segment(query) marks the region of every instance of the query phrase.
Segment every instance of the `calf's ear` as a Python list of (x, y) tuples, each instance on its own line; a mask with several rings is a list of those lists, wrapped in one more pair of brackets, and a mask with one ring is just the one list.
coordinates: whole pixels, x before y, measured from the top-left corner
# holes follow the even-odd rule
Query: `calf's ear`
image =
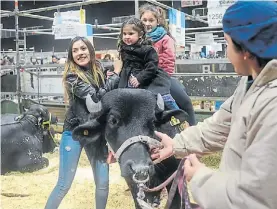
[(181, 122), (187, 121), (188, 119), (188, 114), (184, 111), (180, 109), (176, 110), (168, 110), (163, 112), (159, 114), (156, 114), (156, 124), (160, 125), (165, 123), (169, 122), (176, 125)]
[(101, 140), (102, 136), (101, 124), (96, 120), (94, 119), (95, 120), (91, 120), (83, 124), (78, 126), (73, 130), (72, 135), (74, 140), (78, 140), (83, 146), (91, 143), (95, 143), (96, 141)]
[(157, 94), (157, 101), (156, 108), (155, 112), (157, 113), (158, 112), (163, 112), (165, 110), (165, 106), (164, 101), (161, 95), (162, 94)]

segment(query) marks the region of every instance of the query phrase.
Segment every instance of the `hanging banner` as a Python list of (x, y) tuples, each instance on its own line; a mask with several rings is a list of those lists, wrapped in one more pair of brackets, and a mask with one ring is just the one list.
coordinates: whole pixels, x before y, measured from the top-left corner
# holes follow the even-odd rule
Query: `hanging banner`
[(79, 9), (81, 10), (62, 12), (55, 12), (54, 15), (54, 19), (52, 28), (52, 32), (55, 36), (55, 39), (59, 40), (60, 39), (71, 39), (77, 36), (83, 36), (88, 38), (92, 43), (93, 45), (93, 29), (92, 25), (88, 24), (85, 24), (86, 20), (85, 15), (85, 10), (83, 9)]
[(208, 0), (207, 4), (207, 8), (216, 8), (223, 7), (227, 7), (227, 8), (236, 2), (238, 0)]
[(55, 39), (71, 39), (77, 36), (92, 37), (93, 35), (93, 29), (92, 25), (88, 24), (72, 23), (64, 23), (60, 25), (55, 25), (57, 26), (53, 27), (53, 32), (55, 36)]
[(172, 36), (174, 37), (176, 45), (179, 46), (185, 47), (185, 15), (184, 13), (172, 8), (170, 9), (169, 10), (169, 30)]
[(195, 44), (198, 44), (196, 45), (201, 46), (210, 45), (214, 43), (213, 33), (196, 33), (195, 36)]
[(57, 25), (58, 24), (62, 24), (68, 22), (72, 23), (72, 22), (76, 23), (85, 24), (86, 20), (85, 14), (85, 10), (83, 9), (74, 11), (60, 12), (56, 12), (54, 13), (54, 17), (53, 26)]
[(198, 6), (203, 4), (202, 0), (181, 0), (181, 7), (185, 7)]

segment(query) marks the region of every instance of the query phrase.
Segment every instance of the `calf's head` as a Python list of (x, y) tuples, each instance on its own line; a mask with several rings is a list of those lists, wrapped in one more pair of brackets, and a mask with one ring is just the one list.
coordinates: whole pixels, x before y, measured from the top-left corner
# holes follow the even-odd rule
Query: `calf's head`
[[(163, 102), (161, 97), (156, 98), (156, 96), (149, 91), (141, 89), (116, 89), (105, 94), (101, 101), (101, 106), (88, 107), (91, 111), (96, 110), (100, 110), (90, 114), (92, 117), (85, 123), (77, 127), (73, 131), (73, 138), (80, 141), (82, 144), (95, 143), (99, 140), (106, 140), (116, 153), (123, 143), (133, 137), (140, 136), (146, 136), (154, 138), (154, 134), (155, 126), (157, 126), (157, 117), (163, 117), (162, 111), (163, 109)], [(118, 159), (120, 164), (121, 172), (122, 176), (126, 178), (132, 178), (135, 174), (137, 179), (146, 180), (149, 176), (151, 177), (154, 173), (154, 167), (150, 157), (149, 148), (145, 143), (137, 142), (126, 147)]]
[[(73, 138), (78, 140), (83, 144), (96, 142), (98, 140), (106, 140), (114, 151), (117, 151), (126, 140), (132, 137), (142, 135), (152, 137), (154, 136), (154, 129), (155, 111), (157, 104), (155, 96), (149, 91), (138, 89), (117, 89), (107, 93), (101, 100), (102, 104), (101, 111), (93, 115), (93, 119), (89, 119), (88, 122), (75, 128), (73, 132)], [(146, 174), (148, 175), (152, 175), (154, 171), (153, 164), (146, 144), (138, 142), (131, 145), (125, 149), (119, 159), (122, 176), (127, 177), (132, 177), (133, 174), (138, 173), (142, 175)]]
[(56, 116), (50, 113), (49, 112), (47, 108), (41, 105), (36, 104), (32, 104), (29, 109), (24, 113), (22, 118), (26, 117), (31, 117), (30, 119), (38, 126), (42, 128), (43, 132), (42, 131), (43, 137), (43, 142), (42, 146), (43, 150), (43, 153), (50, 152), (52, 152), (56, 146), (56, 145), (53, 138), (55, 134), (55, 133), (52, 127), (50, 127), (52, 123), (53, 124), (57, 124), (58, 120)]
[(49, 112), (47, 108), (41, 105), (35, 104), (34, 104), (30, 106), (30, 108), (22, 115), (31, 115), (37, 118), (39, 126), (40, 125), (47, 125), (56, 124), (58, 121), (57, 117), (53, 115), (50, 113)]

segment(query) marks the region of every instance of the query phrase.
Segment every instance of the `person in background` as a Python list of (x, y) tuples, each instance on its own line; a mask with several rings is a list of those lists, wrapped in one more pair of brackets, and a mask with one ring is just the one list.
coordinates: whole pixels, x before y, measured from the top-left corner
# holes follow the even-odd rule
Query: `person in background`
[(1, 58), (1, 66), (4, 65), (2, 66), (6, 65), (6, 62), (4, 58)]
[(105, 61), (112, 61), (111, 55), (109, 54), (105, 54), (104, 58), (102, 59)]
[[(174, 154), (178, 157), (188, 156), (184, 166), (185, 177), (190, 184), (192, 196), (202, 209), (244, 209), (248, 208), (267, 209), (277, 209), (277, 192), (276, 188), (277, 182), (277, 117), (277, 12), (277, 4), (273, 1), (238, 1), (227, 9), (223, 17), (223, 30), (227, 45), (227, 55), (237, 74), (242, 77), (233, 95), (222, 104), (220, 108), (213, 116), (194, 126), (186, 129), (172, 139), (163, 133), (155, 133), (162, 139), (163, 149), (153, 151), (152, 158), (158, 162)], [(197, 156), (217, 151), (224, 150), (218, 171), (207, 167), (198, 160)]]
[(59, 59), (56, 55), (52, 55), (52, 64), (59, 64)]
[(60, 147), (60, 162), (58, 182), (49, 197), (45, 209), (56, 209), (59, 205), (69, 190), (73, 181), (82, 149), (84, 147), (93, 171), (95, 184), (96, 186), (95, 193), (96, 209), (105, 209), (107, 201), (109, 188), (109, 168), (106, 162), (107, 148), (104, 142), (97, 145), (84, 145), (72, 138), (72, 133), (73, 129), (87, 120), (89, 112), (86, 106), (86, 97), (89, 95), (94, 102), (98, 102), (106, 92), (110, 91), (118, 87), (119, 78), (118, 75), (119, 71), (114, 70), (114, 74), (107, 79), (105, 79), (100, 62), (95, 59), (95, 51), (90, 41), (84, 37), (75, 37), (70, 43), (68, 53), (68, 57), (64, 72), (63, 79), (65, 97), (69, 102), (69, 107), (66, 113)]

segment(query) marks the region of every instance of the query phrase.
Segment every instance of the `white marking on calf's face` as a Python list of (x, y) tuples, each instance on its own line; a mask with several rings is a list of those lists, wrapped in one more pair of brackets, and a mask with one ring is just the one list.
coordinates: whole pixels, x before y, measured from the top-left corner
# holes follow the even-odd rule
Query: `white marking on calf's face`
[(32, 153), (29, 149), (27, 154), (30, 156)]

